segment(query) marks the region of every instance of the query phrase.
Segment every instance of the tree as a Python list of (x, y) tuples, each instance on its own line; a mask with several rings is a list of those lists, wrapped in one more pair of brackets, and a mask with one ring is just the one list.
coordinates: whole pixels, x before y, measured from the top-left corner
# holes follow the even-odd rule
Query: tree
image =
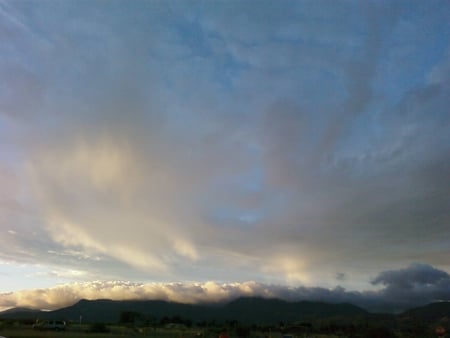
[(134, 323), (136, 319), (140, 318), (140, 314), (138, 312), (132, 311), (122, 311), (120, 315), (120, 323), (127, 324)]

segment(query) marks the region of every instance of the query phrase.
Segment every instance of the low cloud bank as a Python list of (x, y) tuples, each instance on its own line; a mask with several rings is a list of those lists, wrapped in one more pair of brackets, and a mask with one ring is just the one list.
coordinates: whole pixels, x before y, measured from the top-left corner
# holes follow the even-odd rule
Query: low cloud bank
[(257, 282), (229, 283), (206, 282), (202, 283), (136, 283), (121, 281), (99, 281), (80, 283), (65, 284), (46, 289), (27, 290), (0, 294), (0, 308), (26, 307), (52, 310), (70, 305), (81, 299), (99, 299), (104, 298), (116, 300), (149, 299), (188, 303), (221, 302), (230, 300), (243, 296), (259, 296), (269, 298), (278, 298), (291, 301), (306, 300), (321, 301), (334, 303), (349, 302), (362, 307), (370, 311), (397, 312), (413, 307), (437, 301), (450, 301), (450, 275), (446, 272), (429, 265), (415, 263), (406, 268), (397, 270), (383, 271), (371, 282), (375, 285), (383, 285), (378, 291), (349, 291), (339, 286), (333, 289), (318, 287), (297, 287), (293, 288), (279, 285), (271, 285)]

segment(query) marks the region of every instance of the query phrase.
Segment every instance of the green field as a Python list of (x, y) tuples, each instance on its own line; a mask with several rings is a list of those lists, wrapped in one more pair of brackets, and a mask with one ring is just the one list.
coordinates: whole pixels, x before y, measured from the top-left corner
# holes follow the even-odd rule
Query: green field
[[(219, 333), (211, 331), (196, 329), (173, 329), (159, 328), (155, 329), (149, 328), (145, 328), (138, 330), (117, 326), (108, 326), (110, 332), (98, 333), (87, 332), (87, 328), (70, 328), (65, 331), (60, 332), (50, 331), (40, 331), (25, 327), (9, 328), (4, 330), (0, 330), (0, 335), (9, 338), (122, 338), (126, 337), (135, 338), (217, 338)], [(251, 332), (248, 338), (280, 338), (284, 335), (278, 332)], [(322, 335), (293, 335), (292, 338), (301, 338), (305, 337), (312, 338), (337, 338), (340, 336), (332, 335)], [(239, 338), (236, 334), (230, 333), (229, 338)]]
[(29, 328), (12, 328), (0, 331), (0, 335), (9, 338), (85, 338), (114, 338), (133, 337), (166, 338), (172, 337), (175, 338), (186, 338), (203, 337), (207, 338), (212, 337), (216, 337), (216, 335), (208, 334), (203, 334), (197, 330), (180, 330), (158, 329), (145, 329), (137, 330), (120, 327), (108, 327), (110, 332), (99, 333), (89, 332), (86, 330), (82, 330), (71, 328), (64, 331), (57, 332), (53, 331), (40, 331)]

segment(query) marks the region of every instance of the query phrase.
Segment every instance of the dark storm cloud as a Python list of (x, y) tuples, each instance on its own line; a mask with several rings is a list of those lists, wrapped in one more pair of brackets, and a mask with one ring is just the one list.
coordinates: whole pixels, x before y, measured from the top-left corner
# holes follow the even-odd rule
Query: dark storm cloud
[(413, 264), (406, 269), (383, 271), (371, 283), (375, 285), (381, 284), (386, 288), (386, 292), (393, 290), (409, 290), (417, 287), (445, 285), (449, 286), (450, 275), (446, 272), (435, 268), (426, 264)]
[(437, 301), (450, 301), (450, 276), (446, 271), (440, 270), (428, 264), (411, 264), (408, 268), (396, 270), (383, 271), (371, 282), (375, 285), (383, 285), (383, 289), (378, 292), (380, 298), (386, 305), (395, 306), (399, 308), (405, 308), (420, 304), (425, 304)]

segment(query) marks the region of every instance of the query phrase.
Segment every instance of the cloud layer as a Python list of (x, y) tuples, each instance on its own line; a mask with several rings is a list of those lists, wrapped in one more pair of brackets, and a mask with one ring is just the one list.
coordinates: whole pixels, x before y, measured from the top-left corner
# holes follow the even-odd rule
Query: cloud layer
[(309, 300), (336, 303), (349, 302), (360, 306), (370, 311), (376, 311), (399, 312), (413, 307), (450, 299), (450, 275), (446, 272), (425, 264), (413, 264), (404, 269), (384, 271), (377, 276), (372, 283), (377, 284), (382, 284), (384, 288), (374, 291), (348, 291), (341, 287), (330, 289), (319, 287), (291, 287), (255, 282), (229, 283), (206, 282), (202, 283), (138, 283), (119, 281), (74, 283), (61, 285), (46, 289), (36, 289), (0, 294), (0, 308), (19, 307), (26, 307), (42, 309), (55, 309), (70, 305), (81, 299), (147, 300), (161, 300), (191, 304), (225, 302), (241, 297), (250, 297), (255, 296), (269, 298), (276, 298), (290, 301)]
[(448, 3), (443, 1), (406, 3), (289, 2), (260, 2), (256, 8), (252, 1), (220, 2), (143, 2), (131, 7), (120, 1), (102, 2), (22, 3), (3, 1), (0, 7), (0, 120), (0, 260), (11, 265), (25, 264), (39, 269), (27, 279), (31, 282), (54, 277), (57, 282), (88, 282), (92, 280), (125, 280), (164, 283), (168, 281), (216, 281), (218, 286), (253, 280), (259, 285), (282, 285), (330, 288), (340, 285), (360, 291), (384, 285), (387, 293), (394, 290), (393, 276), (385, 275), (368, 283), (380, 271), (399, 268), (418, 260), (448, 271), (449, 239), (450, 116), (448, 112), (450, 92)]

